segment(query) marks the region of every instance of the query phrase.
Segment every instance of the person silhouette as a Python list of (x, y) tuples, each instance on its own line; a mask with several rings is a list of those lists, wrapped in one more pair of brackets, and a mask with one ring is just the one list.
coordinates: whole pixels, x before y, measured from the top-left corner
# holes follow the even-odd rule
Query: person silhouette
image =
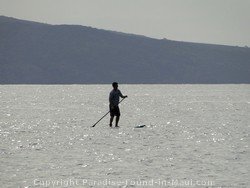
[(116, 116), (115, 127), (119, 127), (118, 125), (120, 117), (119, 100), (121, 96), (121, 98), (125, 98), (128, 96), (126, 95), (124, 96), (118, 88), (118, 83), (116, 82), (114, 82), (112, 83), (113, 89), (110, 93), (109, 96), (109, 100), (110, 116), (110, 122), (109, 126), (112, 127), (112, 123), (113, 123), (114, 116)]

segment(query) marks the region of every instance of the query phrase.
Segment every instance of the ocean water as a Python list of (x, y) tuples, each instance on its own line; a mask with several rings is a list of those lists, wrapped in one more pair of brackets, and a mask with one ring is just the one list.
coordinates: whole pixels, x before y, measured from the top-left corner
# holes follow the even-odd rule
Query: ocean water
[[(109, 114), (93, 128), (91, 126), (108, 111), (108, 96), (112, 85), (0, 85), (0, 187), (140, 187), (250, 187), (250, 155), (249, 151), (250, 113), (250, 85), (118, 85), (123, 94), (129, 96), (120, 105), (121, 113), (120, 128), (109, 128)], [(147, 125), (142, 128), (134, 128), (139, 125)]]

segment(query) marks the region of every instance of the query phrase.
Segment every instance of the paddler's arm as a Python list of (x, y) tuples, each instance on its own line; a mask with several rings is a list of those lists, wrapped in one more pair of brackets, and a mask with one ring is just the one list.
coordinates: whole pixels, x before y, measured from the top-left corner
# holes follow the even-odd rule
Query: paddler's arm
[(119, 89), (119, 96), (122, 98), (127, 98), (129, 96), (126, 95), (124, 96)]

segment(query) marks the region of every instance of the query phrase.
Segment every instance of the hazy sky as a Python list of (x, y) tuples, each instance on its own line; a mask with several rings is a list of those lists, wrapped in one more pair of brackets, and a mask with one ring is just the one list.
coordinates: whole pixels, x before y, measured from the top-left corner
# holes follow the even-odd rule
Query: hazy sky
[(246, 45), (250, 46), (250, 0), (0, 0), (0, 15), (8, 16), (23, 19), (55, 24), (76, 24), (111, 30), (144, 35), (155, 38), (165, 38), (173, 40), (220, 44), (245, 46)]

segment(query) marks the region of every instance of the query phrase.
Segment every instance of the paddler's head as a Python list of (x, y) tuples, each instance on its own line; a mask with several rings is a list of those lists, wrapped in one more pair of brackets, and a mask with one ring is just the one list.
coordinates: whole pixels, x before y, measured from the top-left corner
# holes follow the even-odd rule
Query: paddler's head
[(112, 85), (115, 91), (116, 89), (117, 91), (118, 85), (118, 83), (117, 82), (113, 82)]

